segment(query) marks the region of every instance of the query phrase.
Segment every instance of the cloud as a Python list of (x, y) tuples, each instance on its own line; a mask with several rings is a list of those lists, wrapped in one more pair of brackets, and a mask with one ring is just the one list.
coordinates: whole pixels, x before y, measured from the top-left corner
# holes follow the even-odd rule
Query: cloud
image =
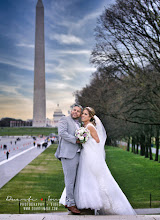
[(33, 111), (33, 104), (31, 99), (23, 96), (7, 96), (3, 94), (1, 95), (0, 93), (0, 101), (1, 105), (0, 118), (5, 117), (11, 117), (23, 119), (28, 119), (32, 117)]
[(28, 119), (32, 118), (33, 112), (33, 78), (32, 81), (28, 79), (26, 75), (20, 75), (13, 72), (14, 73), (10, 73), (10, 80), (11, 78), (9, 85), (7, 82), (3, 82), (3, 84), (1, 84), (0, 93), (0, 101), (1, 105), (0, 118), (5, 117), (11, 117), (24, 119)]
[(16, 97), (20, 97), (24, 98), (29, 97), (31, 98), (33, 94), (33, 78), (31, 82), (31, 80), (27, 80), (27, 76), (25, 75), (21, 75), (13, 73), (10, 73), (10, 83), (4, 82), (3, 83), (1, 86), (0, 93), (5, 95), (7, 98), (7, 96)]
[(98, 17), (102, 12), (101, 10), (98, 10), (96, 11), (84, 16), (83, 18), (78, 20), (78, 21), (75, 22), (63, 19), (61, 22), (57, 21), (57, 24), (61, 26), (67, 27), (69, 29), (69, 33), (71, 32), (75, 32), (73, 31), (78, 30), (82, 28), (82, 27), (86, 27), (87, 29), (87, 23), (91, 21), (92, 20), (96, 21), (96, 20)]
[(33, 71), (33, 67), (34, 61), (29, 60), (29, 59), (27, 60), (24, 55), (24, 57), (16, 57), (12, 58), (14, 57), (10, 58), (8, 55), (8, 58), (6, 58), (0, 57), (0, 63), (9, 65), (13, 66), (17, 68), (26, 70)]
[(57, 53), (64, 55), (64, 54), (77, 55), (85, 55), (89, 56), (91, 53), (91, 51), (89, 50), (60, 50), (56, 52), (59, 52)]
[(34, 48), (34, 45), (32, 44), (18, 43), (20, 44), (16, 44), (16, 46), (21, 47)]
[[(80, 7), (80, 11), (76, 13), (76, 4), (80, 2), (79, 0), (58, 0), (52, 1), (44, 1), (45, 9), (45, 57), (46, 63), (45, 67), (46, 71), (46, 114), (48, 118), (53, 118), (53, 114), (58, 102), (64, 114), (67, 114), (71, 104), (73, 104), (75, 100), (73, 93), (89, 83), (91, 73), (97, 70), (89, 64), (89, 58), (94, 42), (93, 29), (96, 23), (96, 19), (101, 13), (103, 0), (100, 0), (92, 10), (84, 8), (84, 10)], [(0, 70), (4, 74), (8, 74), (8, 77), (3, 77), (3, 83), (1, 87), (0, 99), (1, 107), (1, 117), (9, 116), (23, 119), (32, 118), (33, 108), (33, 92), (34, 58), (35, 17), (35, 7), (21, 19), (15, 20), (16, 30), (14, 24), (13, 27), (9, 33), (7, 27), (5, 34), (6, 39), (10, 40), (10, 44), (6, 43), (6, 49), (0, 53), (0, 64), (7, 64), (2, 66)], [(33, 3), (32, 6), (35, 6), (35, 0), (28, 0)], [(11, 46), (12, 52), (8, 53)], [(87, 0), (84, 6), (88, 5)]]
[[(85, 59), (88, 60), (89, 60), (91, 52), (91, 50), (87, 50), (82, 48), (83, 49), (65, 49), (67, 50), (61, 49), (57, 49), (59, 50), (55, 49), (55, 50), (49, 47), (46, 47), (46, 61), (49, 62), (47, 61), (52, 61), (52, 64), (54, 60), (54, 63), (59, 63), (63, 57), (64, 60), (64, 58), (68, 60), (71, 57), (75, 57), (75, 56), (72, 55), (76, 55), (76, 58), (77, 59), (82, 59), (84, 56), (85, 54)], [(69, 55), (71, 56), (68, 56)]]
[[(46, 62), (46, 72), (48, 75), (49, 76), (55, 79), (55, 75), (57, 79), (58, 77), (60, 83), (63, 79), (67, 85), (71, 82), (72, 84), (75, 80), (75, 78), (79, 77), (80, 82), (77, 84), (82, 85), (88, 83), (88, 78), (90, 75), (92, 73), (96, 71), (96, 68), (92, 67), (89, 63), (88, 59), (85, 58), (87, 57), (77, 57), (79, 58), (73, 56), (68, 57), (64, 57), (63, 60), (61, 57), (58, 62), (58, 63), (55, 64), (52, 60)], [(86, 78), (81, 79), (83, 75), (86, 75)]]
[[(102, 10), (104, 9), (104, 5), (108, 4), (110, 0), (104, 1), (99, 1), (99, 5), (91, 11), (85, 12), (87, 14), (84, 14), (82, 9), (82, 13), (77, 16), (70, 16), (70, 15), (69, 11), (67, 14), (67, 6), (70, 12), (70, 5), (74, 5), (76, 0), (75, 0), (73, 4), (73, 0), (71, 1), (53, 1), (50, 7), (46, 8), (46, 19), (49, 26), (54, 33), (57, 28), (57, 27), (62, 28), (69, 34), (71, 35), (76, 33), (77, 36), (80, 35), (84, 34), (89, 30), (96, 25), (96, 21), (98, 17), (102, 14)], [(86, 8), (87, 6), (87, 1), (86, 3)]]
[(70, 85), (67, 85), (67, 84), (63, 82), (59, 82), (58, 80), (54, 80), (53, 82), (51, 81), (47, 81), (46, 84), (46, 107), (47, 117), (49, 118), (53, 118), (53, 113), (56, 108), (58, 103), (60, 104), (60, 108), (61, 108), (63, 113), (67, 115), (69, 108), (70, 110), (71, 103), (72, 105), (75, 101), (75, 99), (73, 95), (73, 90), (74, 92), (76, 88), (74, 84)]
[(18, 93), (16, 89), (20, 87), (19, 86), (15, 86), (11, 85), (10, 86), (6, 85), (1, 85), (1, 92), (0, 90), (1, 93), (9, 96), (9, 95), (13, 95), (17, 96), (18, 94)]
[(67, 45), (72, 44), (76, 44), (80, 45), (84, 44), (83, 40), (73, 35), (58, 34), (52, 34), (54, 35), (50, 35), (50, 39), (52, 40), (56, 40), (61, 44), (69, 44)]

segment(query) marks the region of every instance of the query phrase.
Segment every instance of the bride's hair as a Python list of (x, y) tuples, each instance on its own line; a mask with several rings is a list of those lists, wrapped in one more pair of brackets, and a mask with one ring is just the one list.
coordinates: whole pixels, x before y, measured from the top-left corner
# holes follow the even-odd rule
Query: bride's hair
[(90, 118), (91, 116), (90, 122), (94, 125), (96, 125), (95, 118), (94, 120), (95, 110), (93, 108), (89, 107), (85, 107), (84, 110), (86, 109), (88, 111)]

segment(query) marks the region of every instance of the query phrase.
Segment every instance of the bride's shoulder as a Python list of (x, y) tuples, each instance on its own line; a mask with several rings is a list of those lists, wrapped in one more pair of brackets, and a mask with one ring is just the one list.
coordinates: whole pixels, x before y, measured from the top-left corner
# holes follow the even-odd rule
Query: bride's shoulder
[(96, 127), (91, 123), (90, 123), (85, 127), (88, 129), (94, 129), (92, 128), (96, 129)]

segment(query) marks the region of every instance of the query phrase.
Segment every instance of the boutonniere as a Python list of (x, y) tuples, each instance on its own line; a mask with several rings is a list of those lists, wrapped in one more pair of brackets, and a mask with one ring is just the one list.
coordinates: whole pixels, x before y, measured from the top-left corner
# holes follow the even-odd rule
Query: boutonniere
[(84, 123), (82, 121), (81, 123), (81, 127), (84, 127)]

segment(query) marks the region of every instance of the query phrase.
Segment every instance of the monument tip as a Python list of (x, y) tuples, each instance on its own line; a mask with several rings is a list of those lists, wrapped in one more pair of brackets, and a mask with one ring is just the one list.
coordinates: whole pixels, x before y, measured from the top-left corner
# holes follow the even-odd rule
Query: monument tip
[(42, 0), (38, 0), (37, 3), (36, 7), (44, 7), (43, 4)]

